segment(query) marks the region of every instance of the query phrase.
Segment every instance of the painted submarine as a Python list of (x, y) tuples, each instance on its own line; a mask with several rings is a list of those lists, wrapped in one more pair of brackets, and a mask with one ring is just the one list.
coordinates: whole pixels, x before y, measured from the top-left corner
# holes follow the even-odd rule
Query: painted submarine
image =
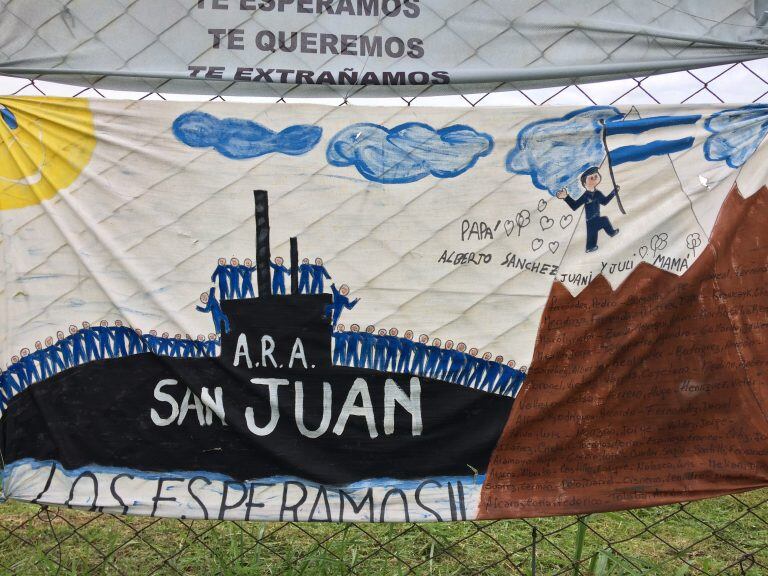
[(56, 463), (69, 470), (91, 466), (159, 472), (186, 471), (223, 474), (240, 481), (272, 477), (292, 477), (339, 485), (372, 478), (414, 479), (484, 473), (511, 411), (514, 398), (430, 378), (332, 364), (332, 325), (325, 312), (332, 299), (329, 294), (298, 294), (298, 249), (296, 239), (291, 240), (291, 294), (278, 296), (271, 293), (268, 197), (266, 191), (255, 191), (257, 298), (221, 301), (231, 329), (222, 335), (220, 356), (211, 358), (176, 358), (147, 353), (88, 362), (68, 369), (32, 385), (11, 398), (0, 423), (0, 445), (6, 466), (22, 459)]

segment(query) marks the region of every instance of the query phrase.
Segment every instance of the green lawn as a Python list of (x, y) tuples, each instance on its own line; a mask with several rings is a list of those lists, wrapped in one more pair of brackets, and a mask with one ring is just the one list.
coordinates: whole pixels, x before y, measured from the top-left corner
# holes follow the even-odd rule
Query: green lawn
[(0, 574), (39, 575), (127, 574), (243, 575), (302, 574), (306, 576), (356, 574), (368, 576), (407, 574), (459, 575), (480, 573), (494, 575), (531, 574), (533, 526), (537, 529), (536, 574), (569, 574), (684, 576), (698, 574), (768, 574), (768, 489), (729, 497), (630, 512), (597, 514), (580, 519), (571, 517), (516, 521), (418, 525), (407, 524), (371, 525), (256, 523), (164, 520), (147, 518), (119, 517), (11, 503), (0, 505)]

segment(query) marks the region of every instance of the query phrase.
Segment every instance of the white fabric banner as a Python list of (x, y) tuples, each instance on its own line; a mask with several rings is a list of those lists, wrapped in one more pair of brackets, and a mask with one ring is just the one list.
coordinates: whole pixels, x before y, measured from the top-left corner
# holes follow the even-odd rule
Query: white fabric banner
[(307, 520), (430, 521), (575, 513), (672, 502), (768, 484), (764, 373), (768, 336), (765, 320), (768, 105), (480, 109), (233, 104), (29, 98), (0, 99), (0, 353), (2, 357), (0, 448), (5, 466), (3, 488), (7, 497), (118, 512), (198, 518)]
[(0, 5), (0, 71), (4, 73), (106, 88), (142, 91), (209, 93), (267, 96), (284, 95), (405, 95), (480, 92), (509, 88), (528, 88), (631, 77), (742, 61), (768, 56), (765, 31), (759, 27), (752, 0), (599, 0), (581, 1), (559, 0), (510, 2), (506, 0), (365, 0), (107, 0), (1, 0)]
[[(29, 141), (24, 153), (7, 150), (0, 199), (5, 266), (5, 295), (16, 299), (0, 326), (0, 344), (6, 358), (70, 322), (72, 311), (87, 321), (117, 317), (134, 326), (171, 333), (208, 334), (209, 319), (193, 310), (210, 268), (221, 257), (254, 258), (253, 189), (269, 190), (273, 255), (289, 259), (289, 237), (297, 236), (302, 254), (321, 257), (335, 278), (341, 278), (364, 303), (345, 314), (349, 323), (402, 326), (446, 340), (454, 335), (527, 365), (531, 360), (540, 315), (553, 282), (561, 280), (574, 295), (600, 273), (616, 287), (643, 261), (662, 267), (659, 253), (677, 263), (669, 271), (682, 275), (679, 259), (692, 263), (693, 253), (685, 238), (694, 232), (706, 239), (723, 198), (764, 133), (765, 107), (744, 108), (738, 118), (756, 133), (738, 149), (738, 170), (723, 160), (707, 160), (707, 150), (719, 140), (703, 126), (707, 118), (724, 107), (710, 106), (479, 109), (205, 104), (14, 98), (2, 100), (29, 124), (10, 133)], [(584, 190), (579, 180), (581, 167), (600, 166), (605, 194), (611, 187), (598, 127), (602, 118), (652, 119), (641, 134), (617, 133), (606, 138), (615, 161), (633, 145), (663, 141), (667, 146), (614, 167), (627, 216), (613, 202), (602, 210), (622, 231), (615, 239), (600, 239), (598, 251), (585, 253), (587, 231), (582, 217), (554, 195), (565, 186), (576, 199)], [(46, 148), (47, 129), (67, 154)], [(666, 233), (666, 248), (654, 250), (653, 238)], [(573, 142), (566, 148), (557, 145), (564, 132)], [(492, 313), (500, 305), (509, 311), (502, 316)], [(760, 163), (745, 164), (762, 175)]]

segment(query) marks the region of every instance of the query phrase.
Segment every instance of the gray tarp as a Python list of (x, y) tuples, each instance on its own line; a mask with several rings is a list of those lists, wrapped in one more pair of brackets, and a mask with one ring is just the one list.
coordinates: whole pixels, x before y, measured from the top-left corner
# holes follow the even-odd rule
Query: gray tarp
[[(4, 73), (113, 89), (265, 96), (284, 95), (402, 95), (479, 92), (507, 88), (529, 88), (639, 76), (768, 57), (767, 34), (759, 27), (753, 0), (71, 0), (0, 0), (0, 71)], [(189, 81), (192, 74), (204, 81)]]

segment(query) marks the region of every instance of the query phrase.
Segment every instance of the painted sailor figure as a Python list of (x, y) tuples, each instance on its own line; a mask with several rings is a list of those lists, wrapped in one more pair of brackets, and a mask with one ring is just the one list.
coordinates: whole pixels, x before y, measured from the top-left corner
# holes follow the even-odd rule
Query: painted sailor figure
[(284, 261), (282, 257), (276, 257), (274, 262), (270, 262), (270, 266), (273, 270), (272, 289), (273, 295), (285, 295), (286, 291), (285, 282), (285, 277), (290, 275), (290, 271), (284, 265)]
[(342, 324), (338, 324), (335, 331), (331, 334), (334, 342), (332, 361), (334, 365), (342, 365), (346, 364), (348, 339), (348, 334), (345, 330), (345, 326)]
[(299, 284), (298, 288), (300, 294), (310, 294), (311, 280), (313, 272), (313, 267), (310, 263), (308, 258), (304, 258), (298, 268), (299, 274)]
[(256, 268), (253, 264), (252, 260), (247, 257), (239, 268), (242, 279), (242, 298), (255, 297), (255, 293), (253, 285), (252, 275)]
[(315, 264), (311, 266), (312, 268), (312, 275), (311, 273), (312, 280), (310, 290), (311, 294), (320, 294), (324, 292), (324, 278), (331, 279), (331, 277), (324, 265), (322, 258), (315, 258)]
[(219, 294), (222, 299), (228, 299), (230, 294), (229, 279), (230, 275), (225, 258), (219, 258), (217, 266), (211, 277), (212, 282), (218, 283)]
[(196, 306), (196, 310), (205, 313), (211, 313), (215, 328), (216, 334), (229, 333), (230, 329), (229, 319), (224, 312), (223, 312), (219, 303), (215, 296), (215, 288), (211, 288), (208, 293), (203, 292), (200, 297), (200, 301), (204, 306)]
[(334, 283), (331, 286), (333, 297), (333, 303), (327, 306), (325, 310), (325, 317), (331, 320), (333, 326), (336, 326), (344, 309), (350, 310), (359, 302), (360, 298), (350, 301), (349, 294), (350, 288), (344, 283), (338, 290)]
[(346, 353), (346, 357), (343, 363), (348, 366), (352, 366), (356, 367), (360, 365), (359, 350), (360, 344), (362, 341), (362, 337), (360, 332), (360, 328), (358, 324), (352, 324), (348, 335)]
[(620, 188), (618, 184), (610, 194), (606, 195), (596, 189), (602, 179), (597, 167), (591, 167), (581, 175), (581, 182), (585, 189), (583, 195), (576, 200), (570, 197), (565, 189), (558, 191), (557, 197), (565, 201), (574, 212), (584, 205), (585, 218), (587, 229), (586, 252), (592, 252), (598, 249), (597, 241), (599, 231), (603, 229), (611, 238), (619, 233), (619, 228), (614, 228), (608, 218), (600, 215), (600, 207), (608, 204), (616, 195)]
[(365, 332), (360, 334), (361, 345), (360, 360), (359, 366), (363, 368), (374, 368), (374, 350), (377, 339), (374, 333), (375, 331), (375, 327), (369, 324), (366, 328)]

